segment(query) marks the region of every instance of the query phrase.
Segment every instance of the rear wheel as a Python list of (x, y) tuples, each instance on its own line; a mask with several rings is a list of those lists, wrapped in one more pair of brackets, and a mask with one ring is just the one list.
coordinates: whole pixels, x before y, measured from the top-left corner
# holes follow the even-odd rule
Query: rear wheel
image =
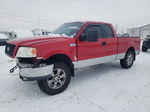
[(130, 50), (126, 53), (126, 54), (124, 59), (120, 60), (120, 63), (121, 67), (125, 68), (126, 69), (130, 68), (132, 66), (135, 59), (135, 55), (134, 51)]
[(142, 50), (143, 52), (147, 52), (147, 48), (143, 46), (142, 45)]
[(53, 72), (50, 76), (49, 78), (38, 81), (39, 88), (45, 92), (46, 94), (51, 95), (55, 95), (62, 92), (66, 89), (70, 82), (71, 76), (71, 74), (70, 70), (66, 64), (62, 63), (54, 63), (54, 67)]

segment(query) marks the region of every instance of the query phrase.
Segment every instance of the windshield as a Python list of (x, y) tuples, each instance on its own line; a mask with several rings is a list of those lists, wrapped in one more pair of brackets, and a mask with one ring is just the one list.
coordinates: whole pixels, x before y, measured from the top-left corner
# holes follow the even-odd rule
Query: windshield
[(84, 24), (85, 23), (78, 22), (75, 22), (71, 23), (66, 23), (62, 25), (51, 33), (50, 35), (52, 36), (63, 37), (68, 37), (73, 38)]

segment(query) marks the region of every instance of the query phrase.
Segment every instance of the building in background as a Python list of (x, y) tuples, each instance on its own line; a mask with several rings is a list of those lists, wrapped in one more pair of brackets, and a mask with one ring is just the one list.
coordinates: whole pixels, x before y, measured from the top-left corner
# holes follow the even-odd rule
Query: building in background
[(18, 29), (12, 29), (11, 31), (15, 32), (18, 39), (19, 38), (24, 38), (29, 37), (33, 37), (33, 34), (31, 30), (21, 29), (22, 28)]
[(35, 28), (37, 29), (32, 30), (33, 35), (38, 36), (46, 36), (50, 34), (51, 32), (49, 30), (45, 29), (41, 29)]
[(140, 39), (145, 39), (146, 37), (150, 37), (150, 24), (140, 27), (132, 28), (127, 29), (127, 33), (131, 36), (139, 36), (142, 38)]

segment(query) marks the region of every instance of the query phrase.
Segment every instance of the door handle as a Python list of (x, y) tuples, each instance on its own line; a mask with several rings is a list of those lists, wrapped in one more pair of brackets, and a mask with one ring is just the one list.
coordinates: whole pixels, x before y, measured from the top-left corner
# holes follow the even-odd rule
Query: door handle
[(105, 46), (106, 44), (106, 42), (102, 42), (102, 46)]

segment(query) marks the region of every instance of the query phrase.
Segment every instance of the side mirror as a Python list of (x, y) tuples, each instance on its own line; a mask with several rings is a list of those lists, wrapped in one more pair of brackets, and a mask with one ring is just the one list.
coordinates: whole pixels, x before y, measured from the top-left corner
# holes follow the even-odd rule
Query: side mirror
[(87, 37), (83, 32), (80, 36), (80, 41), (87, 41)]
[(98, 40), (98, 32), (93, 30), (94, 31), (89, 31), (88, 34), (88, 39), (86, 39), (90, 42), (97, 42)]

